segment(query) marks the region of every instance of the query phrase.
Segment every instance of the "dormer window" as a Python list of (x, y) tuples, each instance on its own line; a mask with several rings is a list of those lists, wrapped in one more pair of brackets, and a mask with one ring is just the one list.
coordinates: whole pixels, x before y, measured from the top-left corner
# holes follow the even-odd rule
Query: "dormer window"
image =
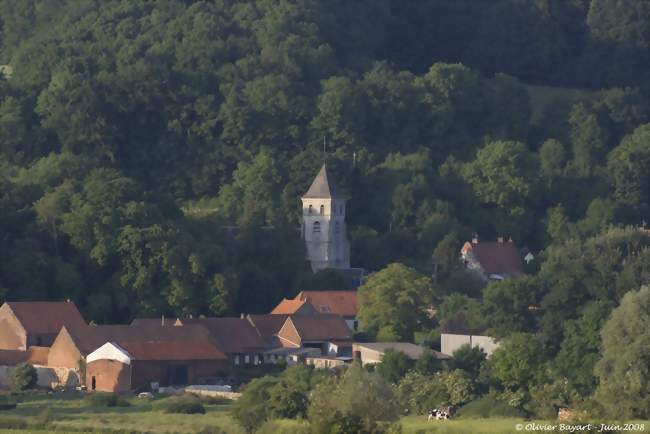
[(325, 208), (324, 205), (321, 205), (320, 208), (320, 215), (324, 215)]
[(313, 225), (313, 233), (320, 233), (321, 231), (320, 223), (317, 220)]

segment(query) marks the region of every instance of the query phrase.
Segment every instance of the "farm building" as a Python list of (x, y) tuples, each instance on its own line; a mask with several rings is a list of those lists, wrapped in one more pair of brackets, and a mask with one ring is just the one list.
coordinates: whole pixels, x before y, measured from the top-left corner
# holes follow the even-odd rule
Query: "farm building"
[(63, 326), (82, 326), (87, 324), (73, 302), (5, 302), (0, 308), (0, 349), (11, 350), (26, 350), (31, 346), (50, 347)]

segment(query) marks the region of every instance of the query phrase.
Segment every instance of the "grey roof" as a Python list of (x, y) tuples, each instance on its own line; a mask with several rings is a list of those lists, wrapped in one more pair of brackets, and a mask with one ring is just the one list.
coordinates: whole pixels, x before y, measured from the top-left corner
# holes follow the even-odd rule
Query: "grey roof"
[(333, 182), (329, 179), (327, 169), (324, 163), (319, 172), (312, 183), (309, 189), (302, 198), (346, 198), (339, 190)]
[[(410, 343), (398, 342), (374, 342), (372, 343), (355, 343), (354, 347), (363, 347), (383, 354), (388, 350), (392, 350), (402, 352), (412, 359), (419, 359), (422, 355), (425, 349), (424, 347)], [(431, 350), (437, 359), (445, 359), (450, 357), (442, 353)]]

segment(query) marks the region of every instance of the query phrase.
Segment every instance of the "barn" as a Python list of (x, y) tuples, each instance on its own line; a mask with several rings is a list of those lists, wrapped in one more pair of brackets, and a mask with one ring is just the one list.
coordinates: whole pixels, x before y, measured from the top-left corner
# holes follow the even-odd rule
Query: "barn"
[(116, 393), (134, 390), (149, 390), (153, 384), (168, 386), (210, 383), (227, 371), (227, 357), (210, 342), (181, 342), (177, 341), (157, 342), (133, 342), (126, 341), (122, 342), (108, 342), (86, 356), (86, 384), (89, 390)]

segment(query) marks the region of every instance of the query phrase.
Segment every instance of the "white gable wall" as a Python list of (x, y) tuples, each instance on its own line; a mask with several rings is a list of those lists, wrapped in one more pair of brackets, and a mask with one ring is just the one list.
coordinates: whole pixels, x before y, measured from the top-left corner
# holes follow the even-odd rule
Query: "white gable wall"
[(131, 357), (128, 352), (115, 343), (108, 342), (89, 354), (86, 358), (87, 363), (89, 363), (98, 360), (113, 360), (118, 361), (124, 364), (130, 365)]

